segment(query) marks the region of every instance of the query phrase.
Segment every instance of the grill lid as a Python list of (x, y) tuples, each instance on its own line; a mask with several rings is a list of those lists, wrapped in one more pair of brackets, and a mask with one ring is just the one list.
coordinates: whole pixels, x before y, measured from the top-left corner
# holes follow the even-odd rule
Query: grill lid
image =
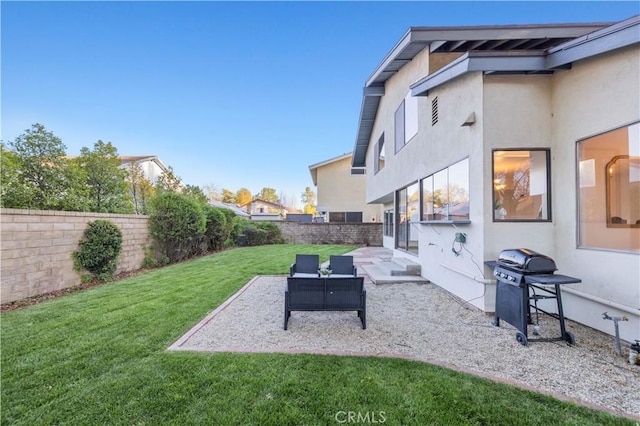
[(497, 262), (498, 265), (525, 273), (552, 273), (557, 270), (555, 262), (552, 258), (536, 252), (532, 250), (524, 248), (520, 248), (516, 249), (507, 249), (502, 251), (499, 256)]

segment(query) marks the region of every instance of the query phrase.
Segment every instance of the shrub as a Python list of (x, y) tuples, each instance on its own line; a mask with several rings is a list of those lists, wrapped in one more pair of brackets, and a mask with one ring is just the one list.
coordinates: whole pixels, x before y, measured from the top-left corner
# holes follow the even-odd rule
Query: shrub
[(79, 242), (80, 250), (72, 253), (74, 261), (74, 266), (77, 271), (83, 269), (91, 273), (91, 275), (101, 281), (112, 279), (117, 268), (117, 264), (122, 248), (122, 233), (116, 225), (106, 220), (97, 220), (93, 222), (90, 222), (84, 232), (84, 239)]
[(160, 263), (176, 262), (198, 254), (203, 250), (201, 246), (204, 239), (206, 220), (200, 205), (192, 199), (175, 193), (168, 192), (157, 196), (151, 201), (151, 213), (149, 219), (149, 225), (150, 233), (156, 240), (161, 258)]
[(235, 244), (241, 246), (247, 245), (252, 246), (270, 244), (280, 244), (284, 242), (279, 227), (273, 223), (269, 222), (253, 222), (243, 218), (238, 217), (234, 219), (233, 229), (231, 235)]
[(205, 239), (207, 244), (207, 250), (212, 251), (217, 251), (222, 249), (229, 236), (230, 228), (227, 223), (227, 217), (223, 211), (224, 210), (229, 210), (206, 205), (204, 211), (206, 219)]

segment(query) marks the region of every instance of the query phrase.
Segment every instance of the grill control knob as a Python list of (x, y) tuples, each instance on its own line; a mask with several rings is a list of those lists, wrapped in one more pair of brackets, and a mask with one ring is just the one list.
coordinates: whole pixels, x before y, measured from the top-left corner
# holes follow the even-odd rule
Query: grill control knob
[(513, 276), (509, 276), (506, 278), (510, 281), (515, 281), (515, 278)]

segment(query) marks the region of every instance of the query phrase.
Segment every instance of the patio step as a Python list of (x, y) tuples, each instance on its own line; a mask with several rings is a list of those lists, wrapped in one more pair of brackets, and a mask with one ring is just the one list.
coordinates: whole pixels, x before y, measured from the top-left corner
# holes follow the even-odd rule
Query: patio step
[(384, 261), (369, 265), (361, 265), (360, 267), (371, 279), (374, 284), (392, 284), (412, 282), (415, 283), (429, 283), (429, 281), (421, 276), (421, 268), (419, 264), (408, 259), (398, 258), (394, 258), (390, 261)]
[(418, 263), (406, 258), (398, 257), (393, 257), (389, 263), (397, 265), (398, 266), (391, 266), (391, 275), (394, 276), (398, 275), (402, 276), (406, 275), (419, 276), (421, 275), (421, 265)]

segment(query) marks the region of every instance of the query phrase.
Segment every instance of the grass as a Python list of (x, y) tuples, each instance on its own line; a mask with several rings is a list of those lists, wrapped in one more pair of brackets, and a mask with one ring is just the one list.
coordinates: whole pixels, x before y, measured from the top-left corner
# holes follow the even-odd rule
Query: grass
[(141, 425), (315, 425), (356, 423), (464, 425), (632, 425), (636, 422), (466, 374), (418, 362), (396, 359), (308, 355), (166, 352), (167, 347), (257, 274), (285, 274), (296, 253), (319, 253), (323, 262), (332, 254), (342, 254), (354, 247), (283, 245), (236, 249), (161, 269), (1, 315), (1, 424), (21, 425), (58, 424), (83, 425), (106, 424)]

